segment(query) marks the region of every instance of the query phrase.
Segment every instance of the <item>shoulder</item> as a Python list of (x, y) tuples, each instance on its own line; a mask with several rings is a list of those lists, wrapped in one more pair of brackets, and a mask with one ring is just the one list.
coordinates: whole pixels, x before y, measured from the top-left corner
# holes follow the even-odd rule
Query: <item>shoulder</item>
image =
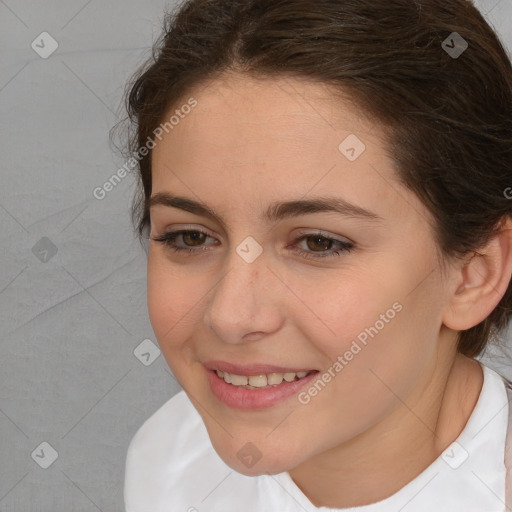
[(509, 406), (512, 398), (512, 381), (501, 374), (501, 372), (484, 363), (480, 363), (484, 373), (486, 386), (492, 389), (492, 395), (500, 394), (503, 404), (503, 412), (507, 412), (511, 422), (512, 420), (512, 410)]
[(175, 450), (180, 448), (182, 439), (201, 435), (204, 426), (200, 417), (188, 398), (185, 391), (181, 390), (168, 400), (141, 425), (133, 437), (129, 445), (127, 457), (136, 456), (143, 450), (145, 457), (160, 454), (165, 450)]
[(186, 467), (192, 470), (203, 455), (211, 451), (208, 435), (200, 417), (188, 398), (185, 391), (181, 390), (165, 403), (140, 426), (130, 442), (126, 453), (124, 493), (126, 510), (136, 512), (150, 510), (152, 505), (156, 510), (158, 501), (171, 482), (177, 482)]
[(512, 503), (512, 381), (498, 374), (497, 375), (502, 379), (507, 397), (506, 398), (507, 402), (504, 407), (507, 409), (508, 422), (506, 435), (504, 455), (504, 461), (506, 469), (505, 488), (505, 503), (508, 508)]
[[(243, 509), (264, 512), (283, 508), (278, 504), (274, 507), (268, 502), (273, 500), (268, 488), (268, 479), (265, 474), (258, 477), (250, 477), (238, 473), (224, 463), (213, 447), (201, 417), (183, 389), (170, 399), (142, 424), (130, 442), (126, 455), (124, 489), (125, 512), (157, 512), (173, 510), (191, 511), (196, 510), (208, 510), (212, 512), (235, 512)], [(225, 479), (229, 479), (229, 485), (221, 486)]]

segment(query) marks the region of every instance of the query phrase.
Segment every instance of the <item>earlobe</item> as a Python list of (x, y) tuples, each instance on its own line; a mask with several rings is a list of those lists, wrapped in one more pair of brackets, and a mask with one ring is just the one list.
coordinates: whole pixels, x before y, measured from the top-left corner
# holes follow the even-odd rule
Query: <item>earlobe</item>
[(508, 218), (503, 222), (499, 233), (489, 241), (487, 245), (474, 253), (471, 258), (460, 264), (457, 274), (453, 294), (443, 318), (443, 323), (451, 329), (459, 331), (468, 329), (478, 324), (490, 315), (500, 301), (509, 286), (512, 274), (512, 219)]

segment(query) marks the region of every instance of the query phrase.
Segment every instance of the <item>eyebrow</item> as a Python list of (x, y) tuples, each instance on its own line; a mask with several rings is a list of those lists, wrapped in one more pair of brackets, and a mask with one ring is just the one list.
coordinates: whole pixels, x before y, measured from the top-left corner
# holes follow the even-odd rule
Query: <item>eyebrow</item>
[[(294, 200), (283, 202), (277, 202), (271, 203), (263, 215), (262, 220), (269, 223), (293, 217), (320, 212), (334, 212), (349, 217), (354, 217), (379, 222), (384, 220), (380, 215), (348, 202), (342, 198), (334, 197), (314, 197), (307, 200)], [(224, 227), (226, 225), (222, 217), (206, 204), (188, 198), (172, 195), (166, 192), (159, 192), (150, 197), (149, 202), (149, 208), (159, 205), (180, 209), (218, 222)]]

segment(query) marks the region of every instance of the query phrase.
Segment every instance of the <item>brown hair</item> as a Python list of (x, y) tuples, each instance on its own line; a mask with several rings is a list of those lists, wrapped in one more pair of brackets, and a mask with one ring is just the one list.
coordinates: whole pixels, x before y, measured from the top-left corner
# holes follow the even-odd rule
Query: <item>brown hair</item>
[[(260, 78), (287, 76), (312, 80), (333, 86), (350, 97), (362, 110), (385, 128), (389, 151), (395, 163), (399, 181), (414, 192), (432, 214), (436, 244), (445, 256), (460, 257), (474, 253), (499, 231), (502, 221), (511, 215), (512, 202), (504, 191), (512, 185), (512, 64), (497, 36), (470, 0), (192, 0), (182, 3), (176, 11), (166, 16), (162, 38), (154, 45), (152, 58), (136, 74), (128, 86), (126, 100), (129, 117), (135, 130), (128, 145), (132, 152), (145, 145), (168, 111), (195, 87), (220, 77), (223, 73), (233, 71)], [(458, 351), (470, 357), (480, 355), (490, 335), (505, 327), (511, 314), (512, 288), (511, 284), (493, 312), (478, 325), (459, 333)], [(138, 188), (132, 207), (132, 219), (141, 237), (149, 225), (148, 200), (151, 194), (151, 156), (150, 152), (139, 159)], [(449, 49), (455, 46), (454, 31), (469, 45), (461, 55), (450, 54)]]

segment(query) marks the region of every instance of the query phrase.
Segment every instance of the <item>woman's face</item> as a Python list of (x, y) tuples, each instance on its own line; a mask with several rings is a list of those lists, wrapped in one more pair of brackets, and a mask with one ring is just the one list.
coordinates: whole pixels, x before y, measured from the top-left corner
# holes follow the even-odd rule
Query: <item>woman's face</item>
[[(450, 297), (442, 280), (426, 210), (414, 195), (398, 183), (378, 125), (371, 123), (349, 101), (334, 97), (325, 87), (299, 80), (279, 79), (260, 81), (234, 75), (195, 91), (196, 105), (157, 141), (152, 158), (151, 239), (182, 229), (192, 231), (167, 242), (185, 250), (176, 251), (163, 242), (151, 240), (148, 259), (148, 305), (152, 326), (167, 363), (202, 417), (215, 450), (227, 464), (244, 475), (283, 472), (352, 440), (372, 427), (398, 421), (398, 407), (406, 401), (411, 407), (431, 381), (440, 355), (443, 315)], [(241, 366), (266, 365), (292, 370), (318, 370), (288, 396), (275, 401), (275, 394), (292, 387), (285, 382), (269, 391), (242, 389), (226, 383), (203, 365), (214, 360)], [(172, 205), (166, 194), (206, 206), (214, 216)], [(274, 205), (307, 200), (309, 207), (290, 207)], [(219, 398), (209, 385), (212, 378), (220, 391), (229, 403)], [(320, 208), (321, 200), (331, 205), (338, 201), (339, 210)], [(244, 374), (280, 373), (254, 370)]]

